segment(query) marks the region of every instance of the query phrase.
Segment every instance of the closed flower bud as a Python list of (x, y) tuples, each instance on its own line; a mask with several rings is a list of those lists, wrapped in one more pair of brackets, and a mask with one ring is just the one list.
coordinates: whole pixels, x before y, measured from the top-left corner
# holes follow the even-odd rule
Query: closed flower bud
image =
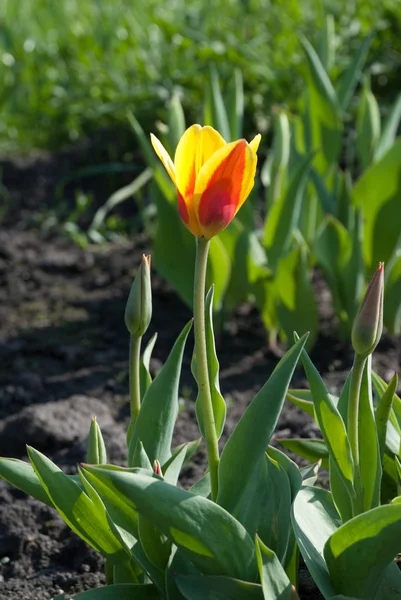
[(161, 467), (160, 462), (156, 459), (155, 458), (153, 465), (153, 470), (156, 475), (163, 476)]
[(376, 347), (381, 337), (383, 325), (383, 299), (384, 277), (384, 263), (380, 263), (378, 268), (366, 292), (354, 322), (351, 336), (352, 344), (356, 354), (365, 358), (372, 353)]
[(138, 271), (131, 288), (125, 311), (125, 322), (128, 330), (132, 336), (141, 337), (146, 331), (150, 323), (152, 314), (152, 299), (151, 290), (150, 267), (150, 256), (143, 255), (141, 264)]
[(101, 431), (97, 422), (96, 417), (92, 418), (88, 439), (87, 450), (87, 464), (103, 464), (107, 463), (107, 455), (105, 446)]

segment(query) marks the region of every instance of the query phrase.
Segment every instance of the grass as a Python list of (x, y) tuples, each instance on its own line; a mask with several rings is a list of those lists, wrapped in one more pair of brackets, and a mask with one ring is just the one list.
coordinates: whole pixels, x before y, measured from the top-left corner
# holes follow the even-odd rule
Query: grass
[(57, 147), (104, 126), (125, 121), (127, 108), (133, 110), (146, 129), (151, 127), (157, 118), (164, 119), (165, 102), (175, 90), (182, 93), (184, 105), (190, 116), (199, 115), (210, 67), (216, 65), (223, 80), (229, 80), (236, 65), (243, 70), (248, 114), (265, 116), (273, 103), (293, 104), (302, 87), (301, 51), (299, 40), (301, 32), (316, 42), (324, 20), (325, 7), (335, 16), (338, 48), (335, 68), (340, 69), (344, 59), (365, 33), (376, 27), (377, 33), (370, 60), (374, 63), (377, 85), (382, 95), (391, 94), (401, 62), (401, 4), (396, 0), (332, 0), (326, 3), (315, 0), (207, 0), (180, 0), (135, 2), (131, 0), (31, 0), (3, 0), (0, 4), (0, 66), (2, 70), (0, 81), (0, 151), (27, 150), (33, 147)]

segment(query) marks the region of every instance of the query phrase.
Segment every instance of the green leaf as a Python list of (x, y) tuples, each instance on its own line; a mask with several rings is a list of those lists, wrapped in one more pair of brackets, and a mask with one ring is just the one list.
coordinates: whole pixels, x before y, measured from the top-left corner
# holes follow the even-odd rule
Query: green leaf
[(151, 584), (118, 584), (116, 585), (109, 585), (105, 587), (97, 589), (85, 591), (74, 596), (72, 600), (134, 600), (160, 600), (160, 595), (156, 587)]
[(227, 142), (231, 141), (231, 136), (229, 122), (226, 109), (225, 107), (220, 85), (219, 77), (216, 69), (212, 67), (210, 74), (210, 85), (212, 104), (212, 108), (213, 122), (208, 124), (215, 126), (213, 127), (218, 130), (226, 141)]
[(155, 333), (149, 341), (146, 346), (141, 358), (140, 365), (140, 389), (141, 399), (143, 399), (147, 390), (152, 382), (152, 378), (149, 371), (150, 365), (150, 361), (152, 353), (155, 343), (157, 339), (157, 333)]
[(340, 498), (335, 495), (335, 491), (333, 489), (333, 496), (337, 506), (341, 506), (342, 513), (344, 502), (347, 506), (351, 506), (351, 500), (354, 494), (353, 481), (354, 476), (353, 469), (354, 468), (352, 454), (346, 430), (343, 420), (337, 408), (333, 402), (318, 372), (306, 352), (305, 350), (302, 354), (302, 360), (305, 371), (311, 390), (313, 396), (316, 419), (323, 437), (331, 459), (336, 467), (349, 498)]
[(392, 259), (389, 266), (387, 268), (385, 290), (385, 296), (384, 311), (383, 315), (384, 323), (391, 334), (398, 335), (401, 333), (401, 250), (398, 249)]
[(0, 477), (15, 487), (21, 490), (25, 493), (52, 507), (53, 507), (53, 503), (31, 465), (24, 461), (12, 458), (0, 458)]
[(381, 138), (377, 148), (376, 155), (377, 160), (381, 159), (384, 155), (391, 147), (394, 144), (401, 119), (401, 93), (397, 98), (387, 117), (383, 127)]
[(401, 228), (401, 212), (399, 208), (401, 201), (401, 189), (399, 185), (401, 174), (401, 139), (398, 139), (382, 159), (371, 166), (365, 171), (356, 183), (352, 193), (354, 205), (362, 208), (364, 223), (364, 256), (368, 271), (373, 272), (379, 262), (388, 262), (397, 245)]
[(51, 461), (41, 453), (28, 446), (28, 456), (43, 487), (57, 510), (69, 527), (98, 552), (114, 560), (126, 555), (120, 540), (111, 532), (105, 507), (100, 503), (95, 504), (78, 485), (67, 476)]
[(153, 472), (153, 466), (148, 457), (141, 441), (138, 441), (136, 445), (134, 453), (132, 458), (132, 462), (131, 466), (146, 469)]
[(184, 443), (172, 456), (162, 468), (164, 478), (166, 482), (172, 485), (176, 485), (177, 483), (182, 466), (186, 458), (187, 447)]
[(231, 79), (228, 91), (226, 105), (230, 131), (230, 138), (232, 141), (240, 139), (242, 137), (244, 113), (244, 100), (243, 77), (240, 69), (236, 68)]
[(313, 157), (313, 153), (302, 159), (297, 169), (292, 177), (288, 188), (281, 198), (274, 203), (267, 218), (264, 233), (264, 242), (270, 265), (275, 268), (280, 258), (284, 256), (289, 250), (294, 231), (297, 226), (301, 209), (303, 196), (311, 161)]
[(380, 400), (375, 413), (375, 417), (378, 441), (380, 450), (380, 457), (382, 462), (385, 450), (387, 428), (395, 393), (398, 386), (398, 375), (395, 374), (386, 388)]
[(371, 163), (375, 161), (377, 147), (380, 139), (381, 120), (380, 119), (380, 111), (378, 103), (371, 91), (368, 77), (363, 88), (357, 115), (357, 131), (356, 146), (361, 168), (366, 169)]
[(177, 575), (176, 580), (177, 584), (182, 593), (187, 600), (203, 600), (207, 599), (220, 600), (263, 600), (264, 596), (260, 585), (222, 576), (185, 576)]
[(352, 60), (340, 80), (338, 90), (338, 101), (343, 111), (347, 110), (354, 93), (357, 83), (361, 76), (363, 67), (367, 57), (373, 36), (373, 32), (363, 40), (358, 50), (354, 55)]
[(278, 264), (274, 285), (277, 291), (276, 308), (280, 326), (280, 332), (287, 342), (292, 339), (294, 331), (301, 325), (304, 331), (310, 332), (308, 345), (313, 346), (318, 330), (318, 314), (315, 294), (311, 284), (311, 270), (308, 264), (306, 247), (301, 247), (281, 259)]
[(337, 162), (341, 148), (342, 129), (341, 110), (336, 93), (324, 68), (318, 56), (312, 46), (306, 39), (301, 39), (308, 66), (307, 73), (307, 87), (305, 91), (304, 107), (306, 126), (306, 138), (310, 140), (307, 145), (308, 151), (319, 150), (314, 161), (314, 165), (320, 174), (325, 175), (332, 164)]
[(289, 389), (286, 398), (296, 406), (308, 414), (313, 418), (315, 418), (314, 408), (313, 403), (313, 398), (310, 390), (296, 389)]
[(297, 596), (293, 587), (278, 559), (275, 553), (271, 550), (256, 536), (256, 553), (260, 578), (262, 585), (264, 600), (295, 600)]
[(363, 493), (363, 507), (365, 511), (374, 508), (380, 504), (380, 488), (382, 473), (381, 460), (375, 419), (373, 407), (371, 372), (371, 355), (366, 363), (362, 380), (359, 402), (359, 441), (360, 471)]
[[(219, 365), (216, 352), (213, 327), (213, 301), (214, 287), (212, 286), (206, 296), (205, 303), (205, 331), (207, 358), (207, 362), (212, 403), (215, 427), (217, 439), (219, 439), (223, 431), (226, 415), (226, 405), (223, 396), (221, 395), (219, 381)], [(199, 392), (196, 401), (196, 414), (200, 430), (203, 437), (206, 438), (205, 429), (203, 419), (200, 394), (199, 396)], [(196, 380), (197, 380), (196, 354), (194, 352), (192, 364), (192, 371)]]
[[(401, 504), (394, 504), (375, 508), (352, 519), (340, 527), (328, 540), (324, 549), (324, 554), (329, 571), (337, 592), (350, 595), (355, 595), (359, 598), (384, 598), (383, 578), (399, 550), (399, 543), (401, 532)], [(401, 574), (399, 571), (393, 596), (397, 598), (401, 591)], [(376, 596), (378, 590), (382, 590), (381, 594)]]
[(177, 94), (173, 94), (168, 109), (168, 135), (169, 149), (172, 154), (173, 155), (178, 144), (186, 128), (185, 117), (182, 105), (179, 97)]
[(319, 56), (323, 66), (328, 73), (333, 66), (335, 61), (335, 23), (334, 18), (332, 14), (326, 14), (325, 16), (323, 29), (321, 33), (320, 40)]
[(207, 498), (210, 496), (211, 492), (210, 480), (210, 476), (209, 471), (199, 480), (189, 488), (189, 491), (194, 494)]
[(142, 442), (151, 464), (157, 459), (163, 465), (171, 455), (171, 446), (174, 426), (178, 413), (178, 402), (179, 382), (183, 353), (187, 337), (192, 324), (191, 320), (184, 328), (175, 343), (166, 362), (148, 389), (142, 402), (141, 408), (134, 426), (129, 443), (129, 463), (130, 465), (138, 442)]
[(268, 456), (280, 464), (287, 474), (290, 485), (291, 495), (291, 501), (293, 501), (300, 488), (302, 484), (302, 478), (298, 467), (295, 462), (291, 459), (279, 449), (269, 445), (267, 452)]
[(186, 556), (184, 556), (181, 550), (175, 546), (172, 547), (172, 552), (168, 566), (165, 572), (165, 589), (167, 596), (167, 600), (184, 600), (184, 597), (178, 586), (177, 577), (188, 576), (186, 575), (199, 577), (200, 573)]
[(291, 518), (295, 534), (301, 553), (309, 571), (322, 594), (328, 600), (335, 594), (334, 589), (323, 554), (324, 546), (327, 540), (337, 529), (342, 524), (329, 491), (320, 488), (304, 485), (298, 493), (293, 504)]
[(329, 466), (328, 461), (329, 453), (323, 440), (312, 438), (305, 439), (295, 438), (284, 438), (276, 440), (285, 448), (305, 459), (311, 462), (316, 462), (320, 459), (322, 459), (322, 467), (328, 470)]
[(252, 401), (243, 415), (226, 444), (222, 453), (219, 466), (219, 489), (217, 502), (231, 513), (235, 514), (243, 502), (248, 503), (249, 499), (243, 494), (248, 483), (254, 476), (254, 470), (260, 464), (275, 428), (281, 411), (292, 375), (308, 335), (304, 335), (286, 354), (280, 361), (269, 379)]
[(107, 469), (103, 467), (84, 466), (85, 473), (94, 487), (114, 505), (118, 512), (123, 504), (125, 510), (130, 508), (137, 511), (151, 522), (159, 530), (172, 540), (193, 563), (197, 567), (205, 574), (220, 574), (252, 580), (255, 574), (255, 557), (252, 540), (240, 523), (218, 505), (200, 496), (196, 496), (158, 479), (138, 474)]
[(171, 551), (171, 541), (164, 536), (153, 524), (140, 514), (139, 513), (138, 524), (139, 540), (148, 559), (154, 566), (163, 571), (166, 569), (169, 559)]

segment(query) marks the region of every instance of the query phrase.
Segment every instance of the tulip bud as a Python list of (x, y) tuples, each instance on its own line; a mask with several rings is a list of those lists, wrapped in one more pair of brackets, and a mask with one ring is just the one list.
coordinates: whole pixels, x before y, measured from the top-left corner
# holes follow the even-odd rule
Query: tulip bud
[(93, 417), (91, 423), (88, 439), (87, 450), (87, 464), (103, 464), (107, 463), (107, 457), (106, 450), (104, 442), (100, 428), (97, 422), (96, 417)]
[(163, 476), (160, 463), (157, 459), (155, 459), (153, 465), (153, 470), (156, 475)]
[(152, 314), (152, 302), (150, 272), (150, 256), (143, 255), (141, 264), (138, 271), (131, 288), (125, 311), (125, 322), (128, 330), (132, 336), (141, 337), (146, 331), (150, 322)]
[(380, 263), (375, 275), (372, 279), (363, 299), (353, 325), (351, 337), (354, 350), (358, 356), (366, 357), (372, 353), (376, 347), (381, 337), (383, 325), (383, 299), (384, 277), (384, 263)]

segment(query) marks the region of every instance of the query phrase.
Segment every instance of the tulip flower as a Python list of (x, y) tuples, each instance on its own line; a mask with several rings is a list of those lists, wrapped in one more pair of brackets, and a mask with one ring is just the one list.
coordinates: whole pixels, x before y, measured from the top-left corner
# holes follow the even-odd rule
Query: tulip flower
[(183, 223), (195, 236), (210, 239), (224, 229), (233, 219), (249, 195), (253, 187), (257, 161), (257, 151), (261, 136), (257, 135), (249, 144), (244, 138), (227, 144), (215, 129), (209, 126), (202, 127), (196, 124), (188, 128), (179, 141), (173, 161), (159, 140), (151, 133), (152, 144), (177, 189), (178, 197), (178, 210)]

